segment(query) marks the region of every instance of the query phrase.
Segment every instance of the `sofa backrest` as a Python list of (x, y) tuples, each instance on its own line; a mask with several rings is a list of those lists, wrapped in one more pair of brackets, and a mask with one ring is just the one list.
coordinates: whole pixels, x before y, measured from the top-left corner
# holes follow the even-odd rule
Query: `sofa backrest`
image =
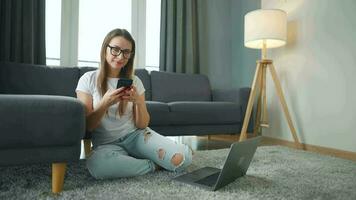
[[(147, 70), (143, 69), (135, 69), (135, 75), (139, 77), (141, 80), (146, 90), (145, 94), (145, 98), (148, 102), (149, 101), (151, 100), (151, 80), (150, 75), (149, 75)], [(79, 69), (80, 73), (79, 72), (81, 78), (82, 75), (86, 73), (84, 72), (92, 71), (97, 69), (99, 68), (89, 67), (80, 67)]]
[(29, 94), (52, 95), (70, 96), (74, 97), (76, 96), (75, 91), (77, 84), (79, 76), (79, 69), (76, 67), (52, 67), (41, 65), (25, 64), (2, 62), (0, 62), (0, 93), (5, 94)]
[(151, 84), (151, 79), (149, 74), (147, 70), (143, 69), (136, 69), (135, 71), (135, 75), (139, 77), (142, 82), (144, 86), (146, 91), (145, 92), (145, 99), (147, 100), (151, 100), (152, 96), (151, 93), (152, 95)]
[(87, 72), (90, 71), (98, 70), (97, 69), (96, 67), (79, 67), (79, 78)]
[(182, 101), (211, 101), (211, 89), (209, 81), (207, 76), (199, 74), (194, 74), (172, 73), (168, 72), (152, 71), (151, 74), (152, 100), (155, 101), (165, 102)]
[[(145, 99), (147, 100), (151, 100), (151, 82), (150, 77), (147, 70), (143, 69), (135, 69), (135, 75), (139, 77), (143, 83), (144, 86), (146, 91), (145, 92)], [(89, 71), (92, 71), (97, 69), (98, 68), (90, 67), (81, 67), (79, 68), (80, 72), (80, 77), (85, 73)]]

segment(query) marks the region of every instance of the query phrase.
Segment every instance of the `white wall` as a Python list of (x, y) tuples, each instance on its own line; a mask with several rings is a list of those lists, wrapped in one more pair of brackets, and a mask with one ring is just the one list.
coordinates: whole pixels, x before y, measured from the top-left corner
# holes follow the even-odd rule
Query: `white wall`
[[(300, 140), (304, 143), (343, 150), (356, 152), (356, 90), (355, 86), (356, 76), (356, 1), (352, 0), (261, 0), (262, 8), (279, 8), (285, 10), (288, 14), (288, 44), (284, 47), (269, 51), (269, 57), (273, 59), (276, 70), (280, 79), (289, 109)], [(264, 131), (262, 135), (293, 141), (273, 86), (273, 82), (269, 78), (267, 85), (269, 115), (271, 128)]]

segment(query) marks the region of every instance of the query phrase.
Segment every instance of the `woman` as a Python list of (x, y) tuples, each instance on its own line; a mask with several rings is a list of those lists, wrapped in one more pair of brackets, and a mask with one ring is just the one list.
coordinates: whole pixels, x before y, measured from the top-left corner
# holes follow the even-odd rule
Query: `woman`
[[(185, 169), (192, 161), (192, 150), (186, 145), (182, 144), (178, 144), (148, 128), (150, 117), (146, 107), (144, 94), (145, 90), (141, 80), (133, 74), (133, 65), (135, 53), (135, 42), (129, 32), (124, 29), (114, 29), (105, 36), (101, 49), (100, 58), (100, 67), (98, 70), (85, 73), (80, 79), (76, 88), (77, 98), (84, 103), (86, 110), (86, 118), (87, 130), (92, 132), (93, 151), (89, 156), (87, 160), (87, 167), (92, 176), (99, 179), (136, 176), (155, 171), (161, 167), (167, 170), (175, 171)], [(129, 78), (133, 79), (133, 84), (129, 89), (122, 87), (116, 89), (116, 84), (120, 78)]]

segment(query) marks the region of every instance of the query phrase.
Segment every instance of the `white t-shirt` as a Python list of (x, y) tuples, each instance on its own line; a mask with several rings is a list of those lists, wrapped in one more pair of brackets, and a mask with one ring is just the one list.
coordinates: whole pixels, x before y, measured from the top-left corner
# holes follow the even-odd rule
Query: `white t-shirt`
[[(102, 119), (99, 126), (94, 130), (92, 132), (92, 141), (94, 146), (112, 142), (136, 130), (137, 128), (134, 123), (133, 118), (133, 103), (128, 101), (126, 109), (123, 115), (119, 115), (117, 110), (118, 108), (118, 104), (115, 104), (109, 107), (108, 112)], [(76, 91), (80, 91), (88, 94), (92, 96), (93, 100), (93, 108), (96, 109), (99, 103), (102, 98), (98, 89), (97, 88), (97, 77), (100, 71), (96, 70), (87, 72), (79, 79)], [(137, 92), (140, 96), (146, 91), (141, 80), (137, 76), (133, 76), (133, 85), (137, 88)], [(108, 78), (108, 90), (116, 89), (117, 82), (120, 78)]]

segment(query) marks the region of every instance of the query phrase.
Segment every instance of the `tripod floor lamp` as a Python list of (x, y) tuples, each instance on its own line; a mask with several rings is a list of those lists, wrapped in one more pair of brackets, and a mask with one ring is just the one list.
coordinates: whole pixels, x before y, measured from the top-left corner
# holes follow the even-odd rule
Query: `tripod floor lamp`
[(258, 97), (256, 115), (253, 132), (255, 136), (260, 129), (269, 127), (268, 121), (267, 110), (266, 85), (266, 75), (267, 69), (269, 70), (275, 86), (276, 92), (278, 96), (286, 118), (295, 143), (298, 149), (302, 147), (298, 139), (282, 90), (279, 79), (278, 78), (272, 60), (266, 58), (266, 52), (268, 48), (274, 48), (282, 46), (286, 44), (287, 20), (287, 15), (284, 11), (276, 9), (260, 9), (247, 13), (245, 16), (245, 35), (244, 33), (245, 46), (249, 48), (262, 49), (262, 59), (257, 61), (257, 64), (246, 111), (240, 136), (240, 141), (247, 139), (247, 128), (251, 115), (253, 105), (256, 97)]

